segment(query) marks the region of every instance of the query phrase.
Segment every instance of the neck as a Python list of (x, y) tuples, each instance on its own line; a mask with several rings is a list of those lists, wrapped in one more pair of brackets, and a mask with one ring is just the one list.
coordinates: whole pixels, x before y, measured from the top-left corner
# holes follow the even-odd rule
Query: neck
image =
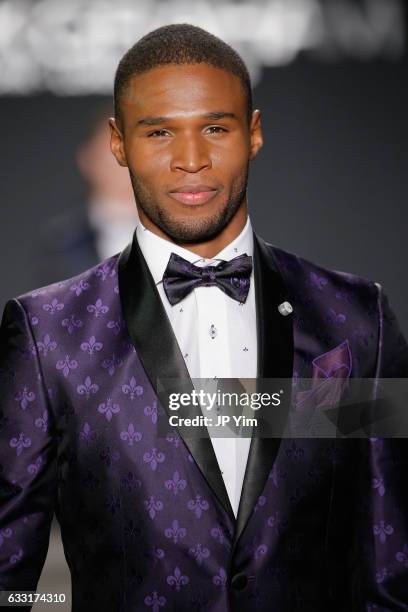
[(244, 228), (247, 220), (247, 201), (246, 196), (239, 209), (226, 227), (216, 236), (207, 241), (196, 243), (180, 243), (174, 240), (170, 237), (147, 217), (142, 210), (139, 210), (139, 217), (143, 225), (151, 232), (172, 243), (177, 244), (189, 250), (203, 258), (210, 259), (214, 257), (236, 238), (240, 234)]

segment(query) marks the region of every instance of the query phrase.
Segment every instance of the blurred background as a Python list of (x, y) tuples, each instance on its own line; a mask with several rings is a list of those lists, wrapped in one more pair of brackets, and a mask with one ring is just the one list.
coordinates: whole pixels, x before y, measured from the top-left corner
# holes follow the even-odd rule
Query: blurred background
[[(165, 23), (189, 22), (209, 30), (234, 46), (246, 60), (253, 79), (255, 106), (262, 110), (265, 146), (251, 168), (249, 195), (251, 220), (256, 231), (268, 241), (329, 268), (351, 272), (382, 283), (404, 331), (408, 336), (407, 229), (408, 225), (407, 16), (405, 0), (189, 0), (118, 0), (114, 3), (103, 0), (0, 0), (0, 113), (2, 128), (0, 199), (0, 310), (13, 295), (74, 275), (119, 251), (130, 239), (138, 219), (126, 169), (118, 167), (110, 154), (107, 121), (111, 111), (113, 73), (122, 54), (142, 35)], [(68, 604), (57, 609), (69, 611), (70, 581), (55, 523), (46, 564), (38, 591), (67, 593)]]

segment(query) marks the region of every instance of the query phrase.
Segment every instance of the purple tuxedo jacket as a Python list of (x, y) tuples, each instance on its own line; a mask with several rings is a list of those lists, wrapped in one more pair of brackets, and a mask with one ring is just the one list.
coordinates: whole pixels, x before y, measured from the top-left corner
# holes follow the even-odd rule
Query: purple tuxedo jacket
[[(294, 439), (253, 437), (237, 520), (235, 520), (210, 439), (184, 438), (175, 428), (160, 436), (158, 423), (166, 417), (167, 407), (158, 402), (157, 379), (178, 378), (180, 390), (191, 389), (191, 380), (147, 265), (135, 240), (126, 250), (78, 276), (8, 301), (1, 325), (0, 376), (0, 588), (6, 590), (35, 590), (47, 552), (52, 515), (56, 513), (71, 574), (73, 611), (164, 611), (168, 610), (330, 612), (408, 610), (408, 444), (402, 439)], [(351, 275), (329, 271), (272, 246), (255, 236), (255, 264), (259, 377), (293, 379), (294, 389), (299, 378), (330, 378), (340, 366), (349, 378), (408, 377), (408, 348), (379, 285)], [(295, 311), (284, 318), (276, 307), (287, 299)]]

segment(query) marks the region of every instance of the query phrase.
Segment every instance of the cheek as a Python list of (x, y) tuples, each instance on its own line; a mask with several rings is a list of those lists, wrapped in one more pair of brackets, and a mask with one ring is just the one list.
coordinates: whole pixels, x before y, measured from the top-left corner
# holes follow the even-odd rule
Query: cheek
[(128, 158), (128, 165), (133, 175), (141, 182), (145, 182), (154, 185), (160, 183), (162, 178), (169, 171), (169, 159), (162, 155), (155, 154), (157, 155), (148, 154), (144, 151), (132, 151)]
[(239, 174), (240, 170), (247, 165), (250, 151), (248, 143), (241, 138), (237, 138), (223, 146), (221, 145), (213, 149), (211, 156), (214, 166), (222, 169), (231, 174)]
[(156, 174), (158, 169), (162, 170), (170, 167), (171, 158), (171, 151), (167, 148), (145, 143), (142, 139), (129, 139), (125, 147), (125, 152), (129, 167), (132, 169), (133, 173), (140, 177), (154, 175)]
[(229, 153), (228, 156), (221, 152), (217, 157), (213, 158), (213, 168), (221, 178), (223, 176), (224, 181), (231, 184), (237, 182), (246, 173), (248, 162), (248, 156), (241, 151), (238, 151), (233, 154)]

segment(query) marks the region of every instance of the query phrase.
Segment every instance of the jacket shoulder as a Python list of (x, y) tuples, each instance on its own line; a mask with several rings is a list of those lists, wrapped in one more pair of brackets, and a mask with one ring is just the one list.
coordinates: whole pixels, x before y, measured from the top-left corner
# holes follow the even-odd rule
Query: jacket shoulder
[(265, 242), (265, 246), (281, 275), (290, 293), (298, 293), (307, 287), (310, 291), (319, 293), (325, 291), (333, 290), (337, 299), (347, 301), (347, 295), (352, 293), (354, 298), (359, 295), (364, 299), (377, 300), (381, 285), (377, 282), (359, 275), (335, 269), (330, 269), (286, 250)]
[(34, 312), (39, 308), (59, 311), (58, 310), (78, 300), (82, 295), (94, 299), (94, 296), (105, 296), (105, 298), (113, 293), (118, 293), (117, 284), (117, 269), (120, 252), (77, 275), (33, 290), (20, 295), (15, 298), (27, 311)]

